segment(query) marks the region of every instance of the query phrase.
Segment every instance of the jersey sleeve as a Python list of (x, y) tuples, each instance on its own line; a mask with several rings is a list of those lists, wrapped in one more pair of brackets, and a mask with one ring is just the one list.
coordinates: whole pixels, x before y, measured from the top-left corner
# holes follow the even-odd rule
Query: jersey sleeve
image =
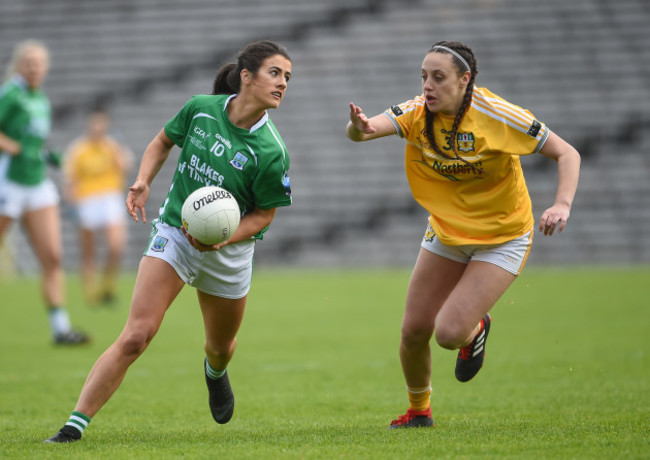
[(192, 119), (194, 115), (195, 98), (190, 99), (176, 115), (165, 124), (164, 129), (165, 134), (167, 135), (172, 142), (182, 148)]
[(495, 149), (511, 155), (527, 155), (539, 152), (543, 146), (550, 132), (546, 125), (536, 119), (527, 111), (522, 111), (528, 115), (529, 119), (523, 127), (507, 123), (502, 123), (502, 136), (495, 136), (500, 145), (494, 145)]
[(274, 135), (269, 138), (269, 143), (266, 147), (268, 150), (264, 156), (270, 160), (263, 163), (258, 173), (253, 181), (252, 187), (255, 198), (255, 205), (262, 209), (269, 209), (281, 206), (287, 206), (291, 204), (292, 200), (289, 171), (289, 158), (286, 147), (274, 127), (269, 125), (268, 127)]
[(487, 115), (487, 125), (483, 128), (490, 133), (490, 149), (503, 152), (512, 155), (526, 155), (539, 152), (548, 138), (550, 131), (545, 124), (537, 120), (531, 112), (519, 106), (512, 104), (497, 96), (484, 91), (480, 94), (476, 92), (473, 102), (475, 108)]
[(388, 108), (382, 113), (390, 119), (394, 126), (398, 135), (403, 138), (407, 138), (413, 124), (417, 110), (418, 98), (416, 98)]
[(5, 124), (12, 115), (14, 106), (16, 102), (17, 92), (10, 89), (6, 89), (7, 85), (3, 88), (0, 87), (0, 132)]
[(282, 161), (276, 160), (260, 171), (255, 179), (253, 183), (253, 191), (256, 198), (256, 206), (262, 209), (269, 209), (282, 206), (287, 206), (291, 204), (292, 200), (290, 184), (290, 176)]

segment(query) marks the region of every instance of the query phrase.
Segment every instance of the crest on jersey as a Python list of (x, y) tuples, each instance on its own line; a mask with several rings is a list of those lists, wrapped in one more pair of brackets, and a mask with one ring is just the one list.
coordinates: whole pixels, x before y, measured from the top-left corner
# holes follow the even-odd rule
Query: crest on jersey
[(463, 152), (471, 152), (475, 150), (475, 139), (473, 133), (469, 133), (457, 132), (457, 141), (458, 149)]
[(285, 172), (282, 179), (282, 184), (285, 190), (286, 197), (287, 196), (291, 196), (290, 176)]
[(429, 243), (433, 242), (435, 235), (435, 233), (429, 221), (424, 237), (424, 241)]
[(230, 164), (234, 167), (239, 170), (243, 170), (244, 165), (247, 163), (248, 159), (245, 155), (238, 151), (230, 162)]

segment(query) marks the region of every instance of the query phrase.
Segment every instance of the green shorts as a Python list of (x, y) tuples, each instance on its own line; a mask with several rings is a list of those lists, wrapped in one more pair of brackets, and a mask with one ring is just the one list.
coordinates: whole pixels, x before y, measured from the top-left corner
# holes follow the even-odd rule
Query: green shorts
[(147, 248), (143, 255), (164, 260), (172, 267), (184, 282), (207, 294), (232, 299), (238, 299), (247, 295), (251, 284), (253, 267), (254, 239), (228, 245), (217, 251), (200, 252), (189, 243), (181, 229), (156, 220), (153, 224), (153, 228)]

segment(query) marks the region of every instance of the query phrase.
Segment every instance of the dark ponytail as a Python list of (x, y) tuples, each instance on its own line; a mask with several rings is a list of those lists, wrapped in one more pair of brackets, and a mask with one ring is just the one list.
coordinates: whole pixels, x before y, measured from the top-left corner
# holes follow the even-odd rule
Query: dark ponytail
[(272, 56), (280, 55), (291, 61), (287, 51), (284, 47), (272, 41), (264, 40), (248, 44), (237, 56), (237, 63), (230, 63), (223, 66), (219, 71), (214, 81), (212, 94), (234, 94), (240, 92), (241, 80), (241, 71), (245, 69), (251, 72), (254, 77), (256, 75), (264, 60)]
[[(434, 151), (438, 154), (446, 158), (459, 160), (471, 167), (474, 172), (481, 173), (481, 169), (476, 168), (473, 164), (464, 159), (459, 157), (457, 150), (457, 133), (460, 123), (471, 103), (472, 99), (475, 79), (478, 72), (477, 65), (477, 61), (471, 48), (460, 42), (455, 42), (441, 41), (434, 44), (429, 52), (436, 52), (452, 55), (452, 60), (459, 76), (468, 70), (466, 64), (469, 66), (469, 70), (471, 75), (459, 110), (455, 118), (451, 129), (449, 143), (452, 149), (453, 157), (444, 153), (436, 143), (433, 127), (435, 114), (425, 107), (426, 111), (426, 136)], [(457, 57), (440, 47), (447, 47), (463, 57), (465, 63)]]
[(238, 73), (236, 71), (237, 65), (234, 63), (228, 63), (221, 68), (215, 78), (213, 85), (213, 95), (222, 94), (234, 94), (239, 92), (240, 80)]

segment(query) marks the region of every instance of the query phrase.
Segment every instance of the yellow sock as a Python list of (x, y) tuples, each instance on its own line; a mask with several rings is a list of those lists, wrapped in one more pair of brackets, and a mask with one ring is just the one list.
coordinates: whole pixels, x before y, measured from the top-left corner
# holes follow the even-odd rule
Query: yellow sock
[(113, 295), (115, 290), (115, 276), (111, 275), (105, 275), (102, 285), (102, 293), (103, 295), (110, 294), (108, 295)]
[(430, 408), (431, 385), (426, 387), (416, 388), (407, 387), (410, 406), (411, 409), (418, 411), (424, 411)]

